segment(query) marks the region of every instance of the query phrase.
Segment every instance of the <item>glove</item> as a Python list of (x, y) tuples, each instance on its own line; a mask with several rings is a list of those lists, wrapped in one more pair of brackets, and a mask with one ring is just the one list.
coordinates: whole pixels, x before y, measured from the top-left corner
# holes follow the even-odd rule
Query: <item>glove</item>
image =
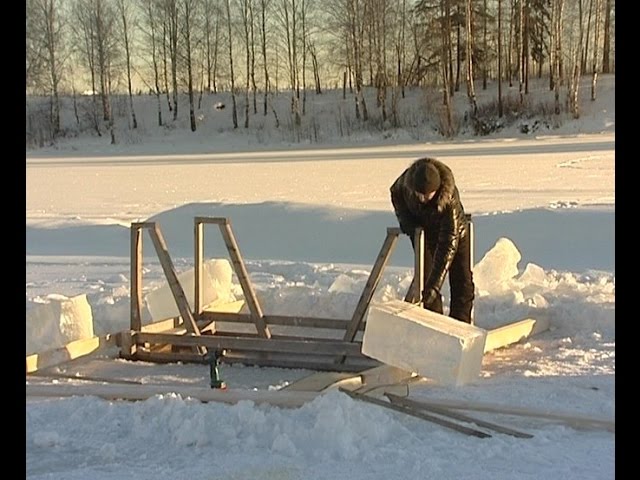
[(415, 229), (416, 228), (412, 226), (405, 223), (400, 222), (399, 225), (402, 232), (408, 236), (411, 237), (413, 236)]
[(423, 305), (428, 306), (432, 304), (440, 294), (438, 290), (434, 288), (429, 288), (429, 289), (424, 290), (422, 299)]

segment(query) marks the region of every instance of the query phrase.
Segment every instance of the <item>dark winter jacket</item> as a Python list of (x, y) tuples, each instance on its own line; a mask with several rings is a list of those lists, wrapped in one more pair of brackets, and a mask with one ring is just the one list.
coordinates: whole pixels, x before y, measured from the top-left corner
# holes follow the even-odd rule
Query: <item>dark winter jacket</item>
[[(416, 228), (420, 227), (424, 229), (426, 241), (433, 256), (432, 268), (429, 278), (425, 280), (424, 291), (433, 288), (440, 291), (446, 275), (457, 250), (460, 238), (468, 234), (468, 224), (451, 169), (440, 161), (430, 158), (421, 158), (412, 163), (396, 180), (390, 188), (392, 203), (402, 232), (413, 238)], [(441, 184), (434, 198), (426, 203), (421, 203), (415, 193), (414, 173), (421, 162), (431, 162), (438, 170), (441, 180)]]

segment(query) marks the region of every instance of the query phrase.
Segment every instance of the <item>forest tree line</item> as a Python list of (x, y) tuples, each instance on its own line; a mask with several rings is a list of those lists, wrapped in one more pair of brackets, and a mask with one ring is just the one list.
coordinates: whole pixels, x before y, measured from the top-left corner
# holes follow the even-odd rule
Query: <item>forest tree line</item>
[[(596, 98), (598, 73), (615, 72), (615, 0), (26, 0), (26, 94), (46, 96), (49, 101), (48, 118), (54, 138), (60, 131), (60, 98), (86, 90), (93, 92), (93, 127), (99, 135), (104, 128), (114, 139), (112, 95), (127, 94), (131, 129), (138, 128), (133, 96), (143, 91), (156, 97), (158, 126), (177, 119), (179, 109), (188, 108), (191, 131), (197, 130), (196, 111), (204, 93), (231, 92), (233, 128), (248, 127), (252, 115), (277, 115), (270, 102), (275, 93), (290, 95), (290, 112), (296, 126), (306, 114), (307, 94), (321, 95), (326, 88), (342, 88), (343, 97), (352, 96), (355, 119), (366, 124), (373, 109), (382, 120), (397, 125), (397, 105), (408, 87), (439, 87), (442, 93), (443, 135), (453, 135), (452, 96), (467, 95), (471, 120), (477, 115), (476, 88), (486, 89), (488, 82), (497, 82), (497, 115), (502, 116), (502, 85), (517, 86), (521, 101), (527, 97), (530, 78), (547, 78), (555, 99), (555, 114), (564, 109), (579, 118), (578, 90), (580, 77), (591, 75), (591, 99)], [(372, 87), (376, 92), (374, 105), (368, 105), (362, 91)], [(188, 105), (179, 104), (179, 93), (187, 94)], [(163, 103), (168, 109), (170, 118), (163, 117)]]

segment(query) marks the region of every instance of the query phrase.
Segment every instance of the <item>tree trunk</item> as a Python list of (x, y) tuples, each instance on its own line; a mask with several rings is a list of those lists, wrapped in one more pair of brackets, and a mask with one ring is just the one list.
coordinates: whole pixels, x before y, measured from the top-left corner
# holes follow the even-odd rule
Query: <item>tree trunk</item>
[(270, 88), (269, 79), (267, 56), (267, 51), (266, 47), (267, 43), (266, 38), (266, 0), (261, 0), (261, 47), (263, 60), (264, 78), (264, 88), (263, 111), (265, 117), (268, 113), (268, 96)]
[(195, 132), (197, 128), (195, 114), (193, 79), (193, 70), (192, 45), (191, 23), (193, 12), (193, 5), (191, 0), (185, 0), (184, 5), (184, 21), (183, 25), (184, 29), (184, 36), (187, 72), (187, 83), (189, 103), (189, 108), (190, 128), (192, 132)]
[(475, 91), (473, 71), (473, 43), (472, 20), (472, 11), (471, 4), (472, 0), (466, 0), (466, 44), (467, 88), (467, 92), (471, 108), (471, 117), (475, 118), (477, 111), (476, 95)]
[(596, 89), (597, 85), (598, 65), (599, 32), (600, 26), (600, 15), (601, 5), (600, 0), (596, 0), (595, 5), (595, 29), (593, 50), (592, 63), (592, 71), (591, 94), (591, 100), (594, 101), (596, 100)]
[(610, 39), (611, 31), (610, 33), (611, 11), (611, 0), (605, 0), (604, 22), (603, 43), (603, 49), (602, 72), (604, 74), (610, 73)]
[(230, 10), (230, 0), (226, 0), (225, 2), (227, 18), (227, 32), (228, 36), (229, 56), (230, 79), (231, 85), (232, 109), (232, 120), (234, 129), (238, 128), (237, 106), (235, 94), (235, 87), (234, 78), (235, 78), (233, 66), (233, 59), (232, 34)]
[(129, 101), (129, 107), (131, 116), (132, 126), (133, 129), (137, 129), (137, 121), (133, 102), (133, 98), (131, 74), (131, 56), (129, 40), (128, 21), (128, 9), (123, 0), (118, 0), (118, 7), (120, 14), (122, 23), (124, 44), (125, 48), (126, 71), (127, 73), (127, 82)]
[(498, 114), (499, 118), (502, 118), (503, 114), (502, 87), (502, 19), (502, 0), (498, 0), (498, 21), (497, 43), (498, 53), (497, 57), (498, 66), (497, 64), (498, 98)]
[(444, 111), (441, 117), (442, 129), (442, 135), (448, 138), (453, 136), (454, 132), (453, 121), (453, 117), (450, 92), (451, 82), (448, 76), (452, 74), (450, 61), (447, 60), (451, 58), (450, 51), (450, 27), (449, 4), (449, 0), (444, 0), (444, 7), (441, 34), (441, 47), (440, 51), (441, 61), (440, 61), (443, 85), (443, 107)]

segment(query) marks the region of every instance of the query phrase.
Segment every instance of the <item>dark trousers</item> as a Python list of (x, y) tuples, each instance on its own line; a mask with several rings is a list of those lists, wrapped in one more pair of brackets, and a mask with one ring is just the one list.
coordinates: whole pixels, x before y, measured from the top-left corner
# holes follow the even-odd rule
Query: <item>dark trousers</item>
[[(471, 323), (471, 314), (473, 305), (475, 286), (473, 282), (473, 276), (470, 265), (471, 251), (470, 235), (466, 234), (460, 241), (456, 252), (449, 269), (448, 274), (450, 290), (450, 307), (449, 316), (467, 323)], [(433, 251), (428, 245), (429, 242), (425, 242), (423, 282), (425, 286), (432, 268), (433, 258)], [(424, 305), (424, 308), (442, 314), (443, 310), (442, 296), (438, 295), (432, 303)]]

